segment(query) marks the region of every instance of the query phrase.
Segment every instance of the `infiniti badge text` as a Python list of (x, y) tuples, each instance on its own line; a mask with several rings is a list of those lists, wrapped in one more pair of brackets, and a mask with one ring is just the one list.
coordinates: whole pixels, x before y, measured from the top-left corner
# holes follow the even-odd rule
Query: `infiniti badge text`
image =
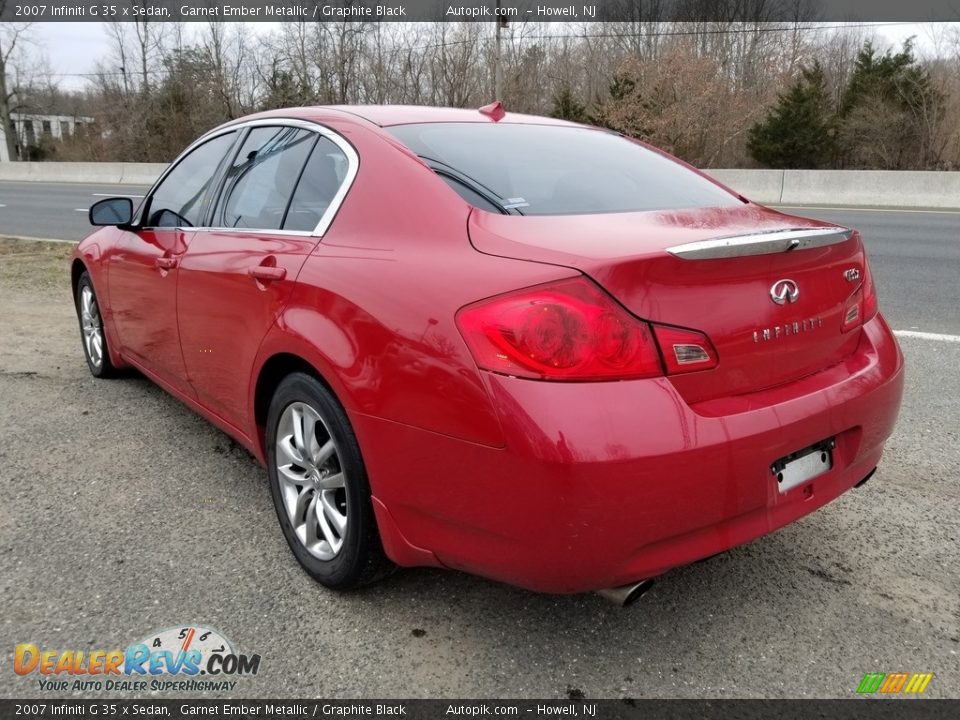
[(753, 331), (753, 339), (754, 343), (764, 342), (778, 339), (812, 331), (823, 327), (822, 317), (815, 317), (793, 322), (760, 329)]

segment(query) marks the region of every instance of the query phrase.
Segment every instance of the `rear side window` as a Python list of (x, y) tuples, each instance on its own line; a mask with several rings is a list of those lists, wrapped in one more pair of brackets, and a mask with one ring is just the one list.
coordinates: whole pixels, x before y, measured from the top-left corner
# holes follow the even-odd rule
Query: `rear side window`
[(300, 178), (291, 202), (283, 229), (299, 231), (312, 231), (317, 227), (344, 181), (348, 170), (348, 159), (342, 150), (330, 139), (321, 136), (313, 150)]
[(547, 215), (611, 213), (711, 207), (737, 205), (740, 201), (734, 196), (676, 162), (618, 135), (597, 129), (540, 125), (479, 123), (432, 123), (395, 126), (387, 129), (422, 158), (447, 165), (498, 196), (504, 205), (517, 208), (522, 214)]
[(148, 227), (193, 227), (202, 223), (210, 201), (211, 187), (222, 161), (236, 138), (236, 132), (228, 132), (204, 143), (192, 151), (176, 165), (157, 187), (150, 200), (149, 214), (144, 223)]
[(475, 207), (495, 213), (501, 213), (501, 209), (484, 197), (478, 192), (452, 177), (441, 173), (440, 176), (446, 183), (466, 201)]
[(317, 134), (304, 129), (289, 127), (255, 127), (249, 133), (227, 173), (213, 225), (221, 227), (270, 230), (282, 229), (289, 203), (308, 156), (316, 141)]

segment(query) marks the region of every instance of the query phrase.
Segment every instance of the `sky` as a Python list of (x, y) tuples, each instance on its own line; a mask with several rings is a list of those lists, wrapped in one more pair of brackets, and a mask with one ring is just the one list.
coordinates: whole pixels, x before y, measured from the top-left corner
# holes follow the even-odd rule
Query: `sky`
[[(108, 53), (107, 37), (102, 23), (84, 22), (50, 22), (36, 24), (30, 30), (35, 53), (42, 53), (46, 58), (56, 81), (63, 89), (81, 90), (89, 80), (83, 75), (95, 72), (97, 62)], [(879, 37), (897, 46), (909, 36), (916, 36), (916, 47), (919, 53), (932, 52), (935, 46), (935, 35), (947, 25), (960, 26), (960, 23), (923, 24), (919, 23), (884, 23), (870, 29)], [(252, 23), (258, 31), (268, 31), (273, 23)]]

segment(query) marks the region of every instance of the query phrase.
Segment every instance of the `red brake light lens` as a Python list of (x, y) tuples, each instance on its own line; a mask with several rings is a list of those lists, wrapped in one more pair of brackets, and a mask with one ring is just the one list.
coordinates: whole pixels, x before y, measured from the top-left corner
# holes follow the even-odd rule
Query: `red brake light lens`
[(865, 323), (874, 317), (878, 311), (878, 301), (876, 289), (868, 263), (865, 260), (864, 265), (863, 298), (863, 322)]
[(521, 377), (565, 381), (613, 380), (659, 376), (663, 374), (658, 351), (649, 325), (633, 317), (590, 281), (581, 277), (540, 286), (500, 296), (464, 308), (457, 314), (457, 323), (466, 342), (480, 367), (497, 372)]

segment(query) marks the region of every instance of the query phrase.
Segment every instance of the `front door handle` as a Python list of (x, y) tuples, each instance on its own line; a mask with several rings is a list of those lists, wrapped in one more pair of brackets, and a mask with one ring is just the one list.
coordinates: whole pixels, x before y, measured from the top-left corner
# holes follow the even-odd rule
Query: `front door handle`
[(283, 280), (286, 275), (286, 269), (282, 267), (261, 265), (248, 268), (248, 274), (253, 278), (264, 281), (274, 281)]
[(165, 270), (169, 270), (175, 268), (177, 265), (177, 258), (169, 257), (159, 257), (155, 259), (155, 264), (157, 268)]

